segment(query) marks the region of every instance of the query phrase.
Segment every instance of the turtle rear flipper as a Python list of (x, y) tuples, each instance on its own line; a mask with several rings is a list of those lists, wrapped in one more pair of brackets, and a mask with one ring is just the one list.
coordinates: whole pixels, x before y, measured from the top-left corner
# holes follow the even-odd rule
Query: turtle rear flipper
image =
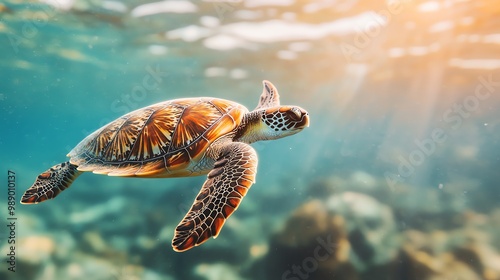
[(34, 183), (23, 195), (21, 199), (21, 204), (35, 204), (46, 200), (55, 198), (58, 194), (69, 187), (72, 183), (82, 172), (77, 170), (77, 166), (72, 164), (68, 160), (68, 162), (61, 163), (54, 166), (39, 175)]
[(215, 163), (213, 168), (189, 211), (176, 228), (172, 244), (174, 250), (180, 252), (185, 251), (206, 241), (212, 236), (216, 238), (220, 231), (226, 220), (238, 207), (241, 201), (246, 194), (248, 190), (254, 182), (257, 169), (257, 155), (254, 149), (250, 145), (243, 143), (230, 143), (221, 147), (221, 154)]

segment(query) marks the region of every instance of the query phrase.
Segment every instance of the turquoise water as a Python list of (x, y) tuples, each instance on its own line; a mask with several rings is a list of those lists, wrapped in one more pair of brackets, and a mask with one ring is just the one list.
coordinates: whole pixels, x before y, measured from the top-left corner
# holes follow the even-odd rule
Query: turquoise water
[[(500, 279), (500, 212), (497, 168), (500, 160), (499, 106), (500, 76), (500, 9), (495, 1), (215, 1), (191, 2), (182, 0), (151, 3), (144, 1), (10, 1), (0, 3), (0, 117), (3, 132), (0, 138), (2, 175), (1, 232), (0, 279), (413, 279)], [(300, 133), (280, 140), (252, 143), (259, 156), (258, 178), (237, 211), (228, 220), (218, 237), (184, 253), (174, 252), (170, 246), (175, 229), (203, 184), (205, 177), (166, 179), (119, 178), (85, 173), (70, 188), (53, 200), (35, 205), (18, 204), (22, 194), (44, 170), (66, 160), (65, 155), (88, 134), (125, 113), (158, 102), (181, 97), (213, 96), (239, 102), (251, 110), (257, 106), (264, 78), (276, 84), (283, 104), (302, 106), (310, 113), (311, 125)], [(9, 170), (15, 173), (16, 198), (15, 213), (11, 216), (8, 209)], [(6, 225), (15, 220), (14, 234)], [(9, 255), (14, 250), (15, 263)]]

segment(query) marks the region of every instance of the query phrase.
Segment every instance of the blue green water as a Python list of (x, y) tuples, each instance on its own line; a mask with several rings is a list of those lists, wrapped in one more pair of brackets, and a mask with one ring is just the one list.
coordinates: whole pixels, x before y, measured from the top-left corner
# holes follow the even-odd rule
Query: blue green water
[[(236, 1), (81, 1), (66, 0), (26, 1), (8, 0), (0, 3), (0, 109), (1, 223), (8, 225), (8, 170), (16, 172), (15, 272), (9, 271), (10, 231), (2, 224), (0, 279), (395, 279), (500, 279), (500, 192), (498, 188), (500, 153), (499, 107), (500, 77), (500, 9), (495, 1)], [(175, 229), (203, 184), (205, 177), (169, 179), (117, 178), (85, 173), (69, 189), (53, 200), (36, 205), (19, 205), (20, 197), (42, 171), (65, 160), (65, 155), (92, 131), (128, 112), (158, 102), (181, 97), (211, 96), (237, 101), (251, 110), (257, 105), (264, 79), (272, 81), (279, 90), (282, 104), (299, 105), (310, 112), (311, 126), (293, 137), (252, 144), (259, 156), (258, 178), (237, 211), (228, 220), (218, 238), (184, 253), (175, 253), (170, 245)]]

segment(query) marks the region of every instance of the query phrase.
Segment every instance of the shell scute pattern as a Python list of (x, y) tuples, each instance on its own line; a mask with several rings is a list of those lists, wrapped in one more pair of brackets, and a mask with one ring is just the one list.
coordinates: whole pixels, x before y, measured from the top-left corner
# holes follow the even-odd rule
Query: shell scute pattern
[(168, 170), (168, 172), (179, 172), (188, 168), (193, 160), (199, 160), (211, 142), (233, 130), (240, 123), (243, 116), (248, 111), (245, 107), (230, 101), (219, 99), (195, 98), (186, 98), (156, 104), (132, 112), (110, 123), (92, 134), (85, 139), (70, 152), (71, 162), (78, 165), (78, 170), (110, 175), (115, 176), (132, 176), (136, 175), (145, 176)]
[(172, 141), (171, 149), (175, 151), (176, 150), (184, 148), (200, 138), (200, 136), (206, 132), (210, 126), (212, 126), (217, 120), (221, 118), (222, 113), (209, 102), (200, 102), (189, 106), (185, 107), (182, 117), (179, 121), (175, 130), (175, 134), (174, 141)]
[(157, 109), (150, 114), (147, 120), (144, 124), (141, 131), (138, 136), (130, 153), (128, 160), (131, 161), (143, 161), (151, 158), (155, 158), (162, 154), (168, 153), (168, 148), (171, 142), (174, 128), (182, 111), (181, 107), (173, 106), (167, 110), (164, 108)]

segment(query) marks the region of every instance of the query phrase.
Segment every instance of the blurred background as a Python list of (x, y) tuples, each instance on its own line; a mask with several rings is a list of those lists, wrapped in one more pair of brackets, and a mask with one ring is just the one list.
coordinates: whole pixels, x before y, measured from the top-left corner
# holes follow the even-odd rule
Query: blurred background
[(198, 280), (289, 279), (500, 279), (500, 191), (499, 187), (500, 137), (500, 7), (495, 0), (402, 0), (374, 1), (338, 0), (310, 1), (279, 0), (189, 1), (45, 0), (37, 1), (5, 0), (0, 3), (0, 112), (1, 220), (7, 225), (7, 170), (15, 171), (17, 202), (39, 173), (64, 160), (66, 154), (86, 135), (127, 112), (158, 102), (181, 97), (210, 96), (237, 101), (251, 110), (257, 105), (263, 78), (272, 81), (280, 92), (282, 104), (299, 105), (310, 112), (311, 126), (293, 137), (253, 144), (260, 157), (257, 181), (239, 208), (227, 222), (218, 238), (184, 253), (175, 253), (170, 245), (174, 229), (189, 208), (205, 178), (153, 179), (130, 179), (84, 174), (57, 199), (37, 205), (16, 205), (16, 273), (8, 271), (8, 227), (1, 226), (0, 279), (194, 279)]

